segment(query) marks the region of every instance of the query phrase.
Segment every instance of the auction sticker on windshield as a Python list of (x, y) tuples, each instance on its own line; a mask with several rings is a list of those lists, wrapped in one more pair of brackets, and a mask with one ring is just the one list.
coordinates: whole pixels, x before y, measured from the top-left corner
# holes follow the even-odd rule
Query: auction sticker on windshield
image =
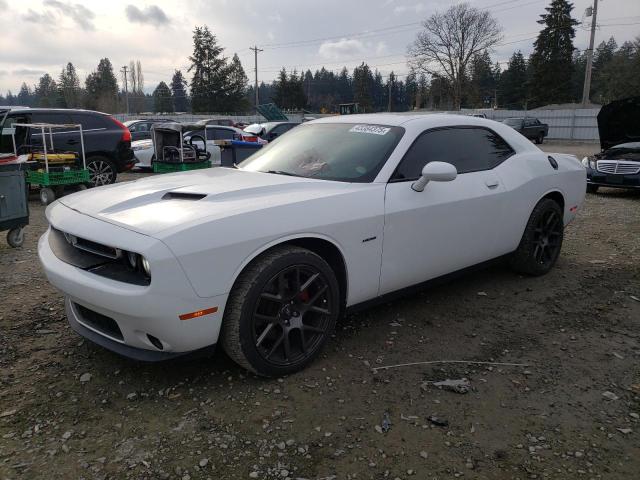
[(359, 133), (365, 133), (379, 135), (384, 135), (390, 131), (391, 128), (372, 125), (356, 125), (350, 129), (350, 132)]

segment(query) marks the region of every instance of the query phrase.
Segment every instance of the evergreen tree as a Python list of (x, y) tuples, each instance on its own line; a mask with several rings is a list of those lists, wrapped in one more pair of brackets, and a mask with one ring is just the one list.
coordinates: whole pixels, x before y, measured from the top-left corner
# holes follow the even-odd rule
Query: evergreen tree
[(74, 66), (70, 61), (63, 69), (60, 75), (58, 84), (59, 92), (63, 107), (68, 108), (77, 108), (81, 106), (82, 100), (82, 90), (80, 86), (80, 82)]
[(374, 80), (369, 66), (364, 63), (354, 69), (353, 76), (353, 92), (354, 102), (359, 103), (360, 112), (369, 112), (373, 111), (373, 107), (372, 88)]
[(187, 86), (187, 82), (180, 70), (175, 70), (171, 83), (171, 90), (173, 101), (174, 111), (181, 112), (186, 112), (188, 109), (188, 102), (186, 86)]
[(46, 72), (39, 80), (39, 81), (35, 88), (36, 104), (39, 107), (47, 107), (49, 108), (58, 106), (58, 89), (55, 80)]
[(172, 96), (171, 91), (168, 86), (165, 82), (161, 81), (156, 88), (153, 93), (153, 99), (154, 111), (157, 113), (170, 113), (174, 111), (173, 99)]
[(527, 65), (524, 56), (520, 51), (516, 51), (512, 55), (508, 62), (507, 68), (501, 75), (499, 86), (500, 93), (499, 98), (499, 106), (508, 109), (523, 109), (527, 101)]
[(277, 80), (274, 83), (274, 89), (273, 100), (276, 105), (281, 108), (287, 108), (288, 104), (288, 97), (289, 91), (288, 78), (287, 73), (285, 68), (283, 67), (279, 73)]
[(30, 107), (35, 105), (35, 97), (32, 91), (28, 85), (24, 81), (21, 86), (20, 90), (17, 96), (18, 105)]
[(193, 73), (191, 84), (192, 106), (193, 112), (215, 112), (219, 110), (227, 90), (227, 86), (225, 82), (225, 75), (227, 71), (225, 58), (222, 54), (224, 49), (218, 45), (216, 36), (212, 34), (208, 27), (195, 27), (193, 34), (194, 45), (192, 55), (188, 58), (191, 63), (188, 71)]
[(113, 72), (112, 64), (108, 58), (102, 58), (99, 63), (96, 71), (91, 73), (87, 78), (85, 83), (86, 87), (85, 104), (87, 108), (112, 113), (116, 112), (118, 108), (118, 86), (117, 81)]
[(242, 112), (248, 109), (250, 104), (246, 100), (246, 95), (248, 80), (239, 58), (235, 53), (226, 71), (226, 90), (223, 110), (230, 112)]
[[(618, 46), (614, 38), (612, 37), (606, 42), (601, 42), (599, 46), (595, 49), (594, 53), (592, 69), (591, 98), (598, 99), (603, 99), (608, 88), (609, 76), (607, 70), (608, 65), (612, 62), (616, 53)], [(584, 77), (584, 68), (581, 73)]]
[(562, 103), (572, 101), (571, 81), (573, 65), (572, 60), (574, 47), (572, 42), (575, 35), (574, 26), (579, 23), (571, 17), (573, 5), (566, 0), (552, 0), (550, 6), (545, 9), (547, 13), (542, 15), (538, 23), (544, 26), (534, 44), (534, 51), (530, 57), (531, 73), (530, 90), (532, 107), (555, 103)]
[(471, 76), (469, 84), (469, 90), (468, 95), (470, 107), (475, 108), (490, 108), (493, 102), (495, 89), (497, 85), (494, 68), (489, 54), (486, 50), (474, 56), (471, 63)]

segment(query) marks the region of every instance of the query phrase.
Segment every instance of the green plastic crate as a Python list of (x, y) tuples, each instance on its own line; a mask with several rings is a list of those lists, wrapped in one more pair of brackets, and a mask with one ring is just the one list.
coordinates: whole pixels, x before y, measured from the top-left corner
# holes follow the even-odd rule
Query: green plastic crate
[(43, 172), (31, 170), (27, 170), (27, 182), (34, 185), (48, 186), (57, 185), (68, 185), (90, 183), (90, 176), (88, 170), (82, 169), (80, 170), (71, 170), (60, 172)]
[(203, 161), (205, 162), (189, 163), (167, 163), (153, 162), (153, 169), (154, 173), (166, 173), (187, 171), (207, 168), (211, 167), (211, 161)]

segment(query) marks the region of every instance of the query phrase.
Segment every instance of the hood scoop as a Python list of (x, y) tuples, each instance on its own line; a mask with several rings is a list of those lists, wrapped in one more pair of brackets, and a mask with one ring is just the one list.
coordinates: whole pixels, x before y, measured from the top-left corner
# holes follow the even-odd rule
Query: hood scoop
[(162, 200), (180, 200), (195, 201), (200, 200), (206, 197), (208, 195), (199, 193), (179, 192), (168, 192), (162, 196)]

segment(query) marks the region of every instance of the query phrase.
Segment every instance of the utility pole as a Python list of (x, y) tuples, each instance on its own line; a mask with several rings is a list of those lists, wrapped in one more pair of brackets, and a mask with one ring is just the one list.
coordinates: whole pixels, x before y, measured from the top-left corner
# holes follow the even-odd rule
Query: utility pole
[(127, 66), (123, 66), (121, 70), (123, 72), (124, 76), (125, 95), (126, 107), (126, 113), (129, 114), (129, 106), (128, 89), (127, 68)]
[(585, 107), (589, 103), (590, 97), (590, 89), (592, 68), (594, 44), (595, 39), (596, 23), (598, 0), (594, 0), (594, 4), (592, 10), (592, 18), (590, 38), (589, 48), (587, 51), (587, 61), (586, 66), (582, 102), (582, 106)]
[(388, 112), (392, 112), (392, 83), (394, 79), (393, 73), (391, 73), (389, 77), (389, 81), (388, 104)]
[(258, 83), (258, 52), (262, 52), (263, 50), (264, 49), (259, 49), (255, 44), (254, 47), (250, 47), (250, 48), (254, 53), (254, 58), (255, 80), (255, 88), (254, 86), (255, 94), (255, 105), (256, 111), (259, 104)]

